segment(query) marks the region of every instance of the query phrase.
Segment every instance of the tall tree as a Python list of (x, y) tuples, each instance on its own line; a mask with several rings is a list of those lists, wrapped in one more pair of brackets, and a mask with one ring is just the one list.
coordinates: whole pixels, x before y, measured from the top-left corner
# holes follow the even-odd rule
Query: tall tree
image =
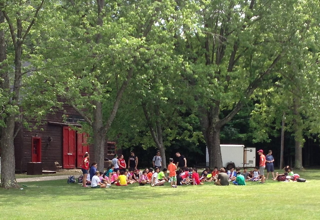
[[(14, 145), (13, 143), (15, 135), (15, 123), (19, 115), (20, 95), (22, 85), (23, 69), (22, 65), (25, 57), (23, 53), (24, 47), (31, 30), (36, 22), (38, 15), (43, 7), (44, 0), (37, 0), (25, 2), (21, 1), (18, 3), (7, 1), (0, 3), (0, 22), (3, 23), (3, 19), (5, 19), (6, 26), (9, 33), (6, 37), (2, 32), (5, 30), (2, 24), (0, 33), (1, 55), (2, 66), (1, 71), (2, 82), (1, 84), (3, 92), (5, 95), (5, 102), (2, 106), (2, 110), (1, 119), (3, 123), (3, 127), (1, 135), (1, 153), (2, 157), (1, 164), (1, 186), (7, 188), (16, 187), (17, 183), (15, 179), (15, 166)], [(5, 43), (9, 44), (10, 50), (12, 47), (12, 53), (10, 53), (10, 58), (6, 57)], [(12, 40), (6, 39), (6, 42), (3, 41), (7, 36)], [(4, 64), (6, 63), (8, 68), (3, 68)]]
[(319, 133), (319, 126), (315, 125), (319, 123), (317, 111), (315, 111), (319, 105), (317, 100), (318, 95), (318, 74), (317, 67), (319, 49), (318, 44), (317, 33), (319, 28), (317, 24), (319, 23), (317, 8), (320, 6), (313, 1), (305, 1), (303, 7), (296, 7), (295, 11), (298, 18), (297, 26), (302, 27), (292, 38), (292, 50), (288, 50), (283, 60), (282, 67), (278, 72), (279, 74), (277, 79), (274, 79), (275, 87), (269, 90), (265, 95), (261, 94), (257, 96), (258, 100), (255, 111), (253, 111), (252, 124), (257, 141), (265, 140), (269, 139), (269, 135), (277, 135), (285, 113), (286, 131), (291, 132), (295, 140), (295, 160), (294, 164), (295, 168), (303, 168), (302, 153), (302, 149), (304, 141), (304, 136), (307, 135)]
[[(116, 115), (124, 93), (131, 80), (140, 74), (141, 67), (148, 65), (156, 59), (160, 59), (158, 55), (163, 42), (159, 39), (167, 37), (166, 32), (161, 26), (161, 22), (170, 14), (171, 2), (153, 1), (128, 1), (121, 3), (117, 1), (82, 1), (63, 1), (59, 10), (59, 15), (65, 24), (58, 22), (56, 28), (50, 33), (55, 39), (51, 42), (44, 42), (47, 46), (56, 48), (56, 54), (47, 53), (47, 60), (51, 60), (49, 65), (60, 63), (68, 64), (54, 70), (57, 77), (55, 82), (61, 82), (55, 84), (59, 95), (63, 97), (82, 115), (91, 131), (91, 136), (93, 140), (94, 155), (92, 155), (92, 159), (97, 162), (99, 167), (104, 167), (104, 152), (107, 135)], [(65, 25), (72, 28), (70, 32), (60, 31)]]
[[(199, 114), (202, 124), (203, 132), (209, 151), (210, 167), (223, 166), (221, 157), (220, 144), (220, 136), (221, 128), (230, 121), (251, 98), (257, 88), (268, 88), (273, 86), (273, 79), (277, 77), (276, 73), (281, 67), (281, 60), (296, 42), (292, 42), (292, 37), (296, 34), (297, 30), (304, 31), (304, 23), (299, 21), (295, 9), (301, 7), (302, 2), (298, 1), (247, 1), (220, 1), (213, 1), (197, 2), (193, 8), (197, 10), (195, 14), (194, 25), (187, 24), (183, 27), (181, 36), (180, 47), (183, 46), (182, 52), (191, 64), (192, 74), (187, 75), (188, 80), (196, 93), (195, 97), (199, 103)], [(228, 113), (222, 117), (221, 110)], [(180, 4), (187, 4), (185, 1)]]

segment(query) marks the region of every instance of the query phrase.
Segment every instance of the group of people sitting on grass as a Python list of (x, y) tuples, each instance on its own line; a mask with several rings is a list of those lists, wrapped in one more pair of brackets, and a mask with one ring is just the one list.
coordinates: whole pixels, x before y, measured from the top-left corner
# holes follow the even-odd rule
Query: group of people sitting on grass
[[(212, 171), (208, 168), (202, 171), (200, 176), (196, 168), (177, 168), (172, 158), (170, 158), (169, 161), (168, 169), (165, 168), (161, 170), (158, 166), (153, 170), (152, 168), (141, 171), (136, 169), (130, 171), (125, 169), (114, 168), (114, 164), (110, 166), (106, 172), (99, 172), (97, 169), (97, 163), (92, 163), (89, 172), (86, 176), (86, 185), (90, 186), (93, 188), (103, 188), (110, 187), (112, 184), (118, 186), (125, 186), (136, 183), (142, 186), (148, 184), (152, 186), (163, 186), (166, 182), (170, 182), (171, 186), (175, 188), (179, 185), (201, 185), (205, 182), (213, 182), (217, 185), (229, 185), (229, 183), (237, 185), (246, 185), (246, 181), (260, 181), (261, 177), (258, 166), (254, 168), (254, 170), (249, 171), (245, 167), (241, 173), (241, 168), (236, 168), (230, 167), (230, 169), (222, 168), (219, 171), (216, 166)], [(283, 181), (296, 181), (299, 177), (299, 175), (293, 173), (292, 168), (287, 166), (283, 169), (286, 171), (282, 174), (276, 173), (274, 180)]]

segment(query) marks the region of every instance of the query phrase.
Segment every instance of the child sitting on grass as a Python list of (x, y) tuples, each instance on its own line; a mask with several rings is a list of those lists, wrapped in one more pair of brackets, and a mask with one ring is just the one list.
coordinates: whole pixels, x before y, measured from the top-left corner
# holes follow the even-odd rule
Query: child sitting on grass
[(206, 182), (207, 181), (207, 177), (209, 170), (209, 168), (207, 168), (204, 170), (203, 171), (201, 174), (200, 181), (202, 182)]
[(116, 183), (117, 186), (127, 186), (127, 176), (125, 175), (125, 171), (123, 170), (121, 170), (117, 180)]
[(219, 172), (218, 168), (216, 167), (215, 167), (211, 174), (212, 174), (212, 181), (214, 181), (215, 182), (218, 176)]
[(139, 182), (140, 176), (141, 175), (139, 170), (137, 169), (135, 169), (133, 173), (132, 178), (137, 182)]
[(238, 168), (236, 169), (237, 175), (236, 180), (232, 182), (236, 185), (246, 185), (245, 178), (242, 174), (241, 176), (240, 168)]
[(111, 184), (115, 184), (118, 179), (118, 177), (120, 173), (120, 171), (119, 170), (115, 171), (115, 169), (112, 174), (111, 180)]
[(111, 179), (113, 171), (114, 165), (110, 165), (108, 169), (105, 173), (104, 176), (106, 176), (110, 179)]
[(202, 185), (203, 184), (200, 180), (199, 175), (196, 168), (193, 168), (192, 177), (192, 184), (195, 185)]
[[(151, 182), (153, 174), (153, 170), (154, 169), (150, 168), (148, 174), (147, 172), (147, 176), (150, 182)], [(146, 170), (147, 170), (147, 169), (146, 168)]]
[(180, 175), (182, 179), (181, 184), (185, 184), (186, 185), (190, 183), (189, 174), (188, 168), (186, 168), (185, 167), (184, 172), (183, 171)]
[(258, 170), (260, 168), (256, 167), (255, 166), (253, 173), (253, 177), (249, 180), (252, 181), (259, 181), (260, 179), (260, 174)]
[(138, 181), (140, 186), (142, 186), (150, 182), (149, 181), (149, 180), (147, 176), (147, 172), (148, 171), (144, 170), (140, 177)]
[(132, 177), (133, 172), (129, 171), (125, 171), (124, 175), (125, 175), (127, 179), (126, 179), (128, 184), (132, 184), (136, 182), (135, 181)]
[(246, 181), (250, 178), (249, 177), (250, 174), (247, 170), (247, 168), (244, 168), (243, 172), (240, 174), (243, 175)]
[(159, 181), (165, 180), (167, 183), (168, 180), (166, 176), (167, 170), (165, 167), (160, 173), (159, 171), (158, 178)]
[(100, 178), (100, 172), (98, 171), (96, 171), (94, 176), (92, 177), (91, 184), (91, 188), (106, 188), (106, 185), (102, 183), (101, 182), (99, 176)]
[(151, 186), (160, 186), (164, 185), (165, 181), (166, 180), (163, 180), (159, 181), (158, 176), (159, 171), (160, 173), (160, 169), (157, 167), (155, 170), (154, 174), (152, 175)]
[(235, 181), (237, 174), (233, 167), (227, 172), (227, 173), (229, 177), (229, 181)]

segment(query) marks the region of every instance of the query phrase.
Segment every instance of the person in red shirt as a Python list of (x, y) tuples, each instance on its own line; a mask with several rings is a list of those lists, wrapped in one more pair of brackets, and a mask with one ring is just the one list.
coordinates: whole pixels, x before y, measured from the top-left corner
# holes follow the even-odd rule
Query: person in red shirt
[(212, 172), (212, 177), (213, 181), (216, 181), (217, 177), (218, 177), (219, 171), (217, 167), (216, 166)]
[(204, 183), (200, 182), (199, 175), (196, 168), (193, 168), (192, 177), (192, 181), (193, 185), (201, 185)]
[(85, 187), (86, 187), (86, 183), (89, 167), (89, 154), (86, 152), (83, 158), (81, 169), (82, 169), (83, 175), (82, 186)]
[(118, 161), (119, 169), (124, 171), (125, 173), (126, 169), (126, 163), (124, 159), (124, 156), (121, 154), (118, 159)]
[(266, 158), (264, 154), (263, 155), (263, 150), (261, 149), (257, 151), (260, 156), (259, 167), (259, 172), (261, 176), (261, 183), (264, 183), (265, 181), (264, 171), (266, 163)]

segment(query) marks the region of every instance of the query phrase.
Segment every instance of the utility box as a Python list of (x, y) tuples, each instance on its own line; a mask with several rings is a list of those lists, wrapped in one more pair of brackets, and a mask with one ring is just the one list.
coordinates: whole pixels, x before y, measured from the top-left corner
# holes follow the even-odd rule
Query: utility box
[[(256, 149), (253, 147), (249, 147), (247, 148), (243, 145), (222, 144), (220, 146), (223, 166), (225, 167), (230, 163), (234, 163), (235, 167), (255, 167), (256, 165)], [(206, 147), (206, 165), (209, 166), (209, 157), (208, 150)]]

